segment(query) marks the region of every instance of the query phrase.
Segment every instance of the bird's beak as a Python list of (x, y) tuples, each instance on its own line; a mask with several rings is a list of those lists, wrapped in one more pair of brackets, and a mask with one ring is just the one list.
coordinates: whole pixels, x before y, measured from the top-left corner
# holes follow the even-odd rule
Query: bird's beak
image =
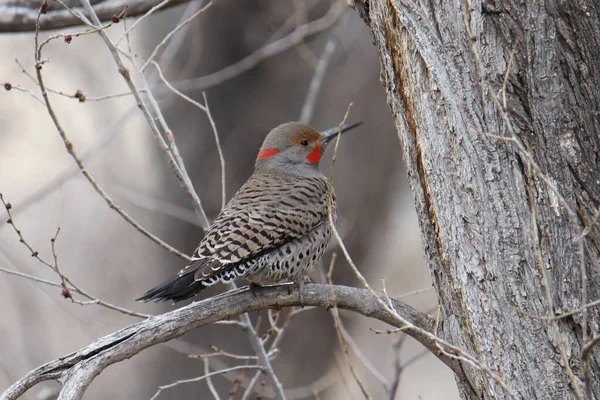
[[(338, 126), (326, 130), (322, 132), (323, 136), (318, 140), (322, 144), (326, 144), (337, 136), (340, 131), (340, 127)], [(341, 134), (342, 133), (346, 132), (353, 128), (357, 127), (363, 123), (362, 121), (359, 122), (346, 124), (341, 127)]]

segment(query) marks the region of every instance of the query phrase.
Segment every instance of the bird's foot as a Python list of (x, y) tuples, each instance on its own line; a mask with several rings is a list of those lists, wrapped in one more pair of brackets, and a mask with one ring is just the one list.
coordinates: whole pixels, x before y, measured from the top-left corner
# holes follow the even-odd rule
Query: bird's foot
[(301, 307), (304, 308), (303, 298), (304, 282), (305, 284), (304, 277), (299, 277), (295, 282), (297, 287), (298, 287), (299, 296), (300, 304)]
[(295, 280), (294, 282), (287, 282), (283, 284), (287, 287), (288, 295), (291, 295), (293, 288), (296, 284)]
[(261, 285), (251, 282), (249, 284), (249, 288), (252, 293), (254, 296), (255, 297), (257, 296), (256, 291), (257, 289), (262, 287)]

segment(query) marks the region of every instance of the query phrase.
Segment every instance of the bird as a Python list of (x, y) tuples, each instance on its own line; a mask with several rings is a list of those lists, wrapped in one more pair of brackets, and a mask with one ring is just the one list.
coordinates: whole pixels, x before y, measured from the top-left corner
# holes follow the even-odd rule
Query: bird
[(168, 301), (179, 302), (190, 298), (216, 283), (227, 283), (240, 279), (249, 280), (252, 291), (259, 286), (293, 282), (298, 285), (301, 304), (304, 278), (307, 272), (319, 262), (329, 244), (332, 233), (328, 218), (329, 202), (331, 197), (331, 213), (335, 224), (337, 217), (337, 209), (335, 197), (329, 181), (319, 169), (319, 163), (328, 145), (336, 136), (362, 124), (361, 122), (347, 124), (320, 132), (306, 124), (298, 122), (288, 122), (274, 128), (266, 136), (258, 152), (253, 173), (226, 205), (206, 231), (205, 235), (193, 253), (191, 260), (178, 274), (146, 292), (136, 301)]

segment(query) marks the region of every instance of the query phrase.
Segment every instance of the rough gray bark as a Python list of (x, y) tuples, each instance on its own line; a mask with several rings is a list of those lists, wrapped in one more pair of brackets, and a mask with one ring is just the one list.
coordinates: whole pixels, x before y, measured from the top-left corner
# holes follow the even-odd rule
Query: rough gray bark
[[(580, 271), (579, 236), (586, 226), (591, 230), (584, 239), (587, 303), (600, 298), (600, 244), (598, 225), (592, 226), (600, 203), (600, 4), (594, 0), (563, 1), (543, 0), (511, 1), (445, 1), (382, 0), (358, 2), (354, 5), (371, 29), (380, 54), (383, 81), (399, 135), (422, 230), (422, 240), (442, 311), (440, 335), (466, 349), (501, 378), (517, 397), (531, 399), (565, 399), (585, 394), (581, 354), (587, 338), (599, 334), (598, 308), (589, 308), (585, 327), (582, 313), (554, 321), (535, 319), (525, 313), (546, 317), (582, 307), (582, 277)], [(487, 375), (466, 366), (467, 380), (456, 379), (464, 398), (504, 398), (509, 396)], [(591, 350), (588, 398), (600, 398), (600, 345)], [(503, 117), (502, 86), (513, 47), (514, 57), (506, 85), (506, 115), (513, 131)], [(516, 141), (499, 140), (486, 134), (509, 137), (514, 131)]]

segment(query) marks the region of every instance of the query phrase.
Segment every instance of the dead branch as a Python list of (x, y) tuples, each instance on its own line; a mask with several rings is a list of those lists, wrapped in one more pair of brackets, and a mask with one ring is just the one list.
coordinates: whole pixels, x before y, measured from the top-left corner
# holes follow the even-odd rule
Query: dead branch
[[(15, 400), (32, 387), (41, 382), (49, 380), (57, 380), (63, 385), (59, 399), (81, 399), (90, 383), (108, 366), (129, 358), (147, 348), (180, 336), (192, 329), (235, 317), (245, 312), (299, 305), (299, 296), (294, 287), (290, 294), (288, 286), (282, 286), (258, 288), (256, 297), (247, 289), (237, 289), (218, 296), (203, 300), (167, 313), (151, 317), (101, 338), (81, 350), (52, 361), (32, 371), (12, 385), (0, 396), (0, 400)], [(335, 305), (331, 294), (333, 288), (336, 306), (395, 326), (400, 328), (397, 317), (380, 304), (379, 300), (367, 290), (342, 286), (332, 286), (321, 284), (306, 284), (302, 297), (304, 306), (312, 306), (329, 309)], [(392, 298), (394, 308), (406, 321), (419, 327), (429, 334), (433, 333), (435, 322), (434, 318)], [(431, 351), (460, 377), (464, 377), (460, 363), (438, 351), (435, 340), (420, 330), (405, 331)]]
[[(0, 33), (19, 32), (35, 31), (37, 15), (41, 2), (25, 0), (11, 0), (0, 6)], [(123, 10), (127, 8), (127, 17), (134, 17), (139, 16), (160, 5), (161, 10), (191, 1), (189, 0), (172, 0), (168, 1), (156, 0), (138, 0), (134, 2), (123, 0), (101, 0), (94, 3), (93, 7), (100, 20), (105, 21), (111, 20), (113, 16), (120, 14)], [(72, 12), (55, 4), (50, 4), (47, 11), (40, 20), (40, 30), (50, 30), (81, 25), (82, 23), (77, 14), (85, 14), (83, 7), (76, 7), (73, 1), (67, 1), (66, 4), (71, 7)]]

